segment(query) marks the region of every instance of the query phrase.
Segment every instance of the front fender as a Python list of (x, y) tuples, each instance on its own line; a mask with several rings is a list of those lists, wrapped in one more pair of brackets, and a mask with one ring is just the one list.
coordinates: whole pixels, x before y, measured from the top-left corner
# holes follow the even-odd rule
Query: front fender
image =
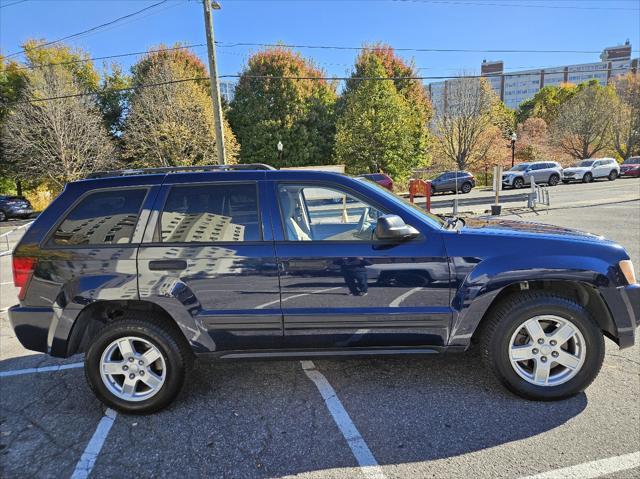
[(594, 257), (583, 257), (562, 255), (528, 256), (521, 254), (489, 258), (475, 263), (461, 258), (453, 258), (456, 290), (452, 299), (453, 319), (449, 345), (467, 347), (473, 334), (498, 295), (506, 288), (515, 284), (532, 281), (562, 281), (587, 285), (597, 289), (617, 286), (618, 272), (608, 261)]

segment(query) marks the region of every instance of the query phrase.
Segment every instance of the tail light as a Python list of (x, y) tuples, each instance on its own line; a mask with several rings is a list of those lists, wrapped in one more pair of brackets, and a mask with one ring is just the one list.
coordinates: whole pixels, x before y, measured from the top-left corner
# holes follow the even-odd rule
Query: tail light
[(14, 286), (20, 290), (18, 294), (19, 300), (23, 300), (26, 293), (26, 288), (33, 274), (37, 263), (37, 259), (33, 257), (15, 257), (14, 255), (12, 264), (13, 268)]

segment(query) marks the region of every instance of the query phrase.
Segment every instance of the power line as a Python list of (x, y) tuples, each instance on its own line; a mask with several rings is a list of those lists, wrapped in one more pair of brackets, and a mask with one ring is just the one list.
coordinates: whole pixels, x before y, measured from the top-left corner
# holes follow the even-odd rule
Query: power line
[(0, 9), (3, 8), (8, 7), (22, 3), (23, 3), (29, 0), (19, 0), (14, 2), (6, 4), (0, 4)]
[[(226, 75), (219, 75), (219, 78), (246, 78), (258, 80), (294, 80), (302, 81), (306, 80), (323, 81), (345, 81), (349, 80), (362, 81), (389, 81), (412, 80), (444, 80), (467, 79), (492, 78), (487, 76), (477, 75), (422, 76), (377, 77), (366, 77), (336, 76), (332, 77), (310, 76), (281, 76), (228, 74)], [(105, 90), (105, 92), (113, 93), (131, 91), (135, 90), (172, 84), (176, 84), (194, 81), (201, 81), (210, 80), (209, 76), (200, 77), (186, 78), (146, 84), (141, 84), (130, 87), (110, 89)], [(88, 96), (94, 96), (98, 92), (86, 92), (80, 93), (41, 98), (30, 98), (5, 104), (11, 106), (18, 104), (33, 103)], [(621, 67), (607, 69), (599, 69), (587, 71), (575, 70), (565, 72), (568, 73), (590, 73), (623, 70), (627, 68)], [(536, 75), (536, 73), (525, 74), (515, 73), (505, 73), (494, 77), (503, 77), (526, 76)]]
[(117, 18), (110, 21), (90, 28), (83, 31), (68, 35), (58, 39), (37, 45), (29, 49), (23, 49), (17, 52), (12, 53), (6, 56), (7, 59), (24, 53), (28, 50), (34, 50), (66, 40), (90, 33), (122, 21), (159, 6), (168, 2), (170, 0), (161, 0), (161, 1), (143, 8), (139, 10)]
[[(470, 49), (440, 48), (401, 48), (391, 47), (395, 51), (424, 52), (438, 52), (451, 53), (455, 52), (470, 53), (545, 53), (596, 54), (602, 52), (593, 50), (549, 50), (527, 49)], [(221, 48), (230, 48), (251, 46), (258, 47), (278, 47), (300, 49), (316, 49), (349, 50), (356, 51), (365, 50), (386, 50), (387, 47), (366, 46), (361, 47), (330, 45), (287, 44), (281, 43), (264, 43), (236, 42), (232, 43), (216, 42), (216, 45)], [(633, 50), (634, 53), (640, 50)]]

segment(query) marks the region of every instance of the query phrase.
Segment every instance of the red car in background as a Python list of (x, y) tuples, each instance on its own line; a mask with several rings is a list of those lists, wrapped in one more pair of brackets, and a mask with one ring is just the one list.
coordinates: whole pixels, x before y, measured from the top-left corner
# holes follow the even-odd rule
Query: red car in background
[(381, 173), (375, 173), (373, 174), (367, 174), (359, 175), (359, 177), (365, 178), (375, 182), (393, 192), (393, 180), (387, 174)]
[(640, 177), (640, 156), (631, 157), (624, 161), (620, 167), (620, 176), (622, 177), (626, 176), (631, 177)]

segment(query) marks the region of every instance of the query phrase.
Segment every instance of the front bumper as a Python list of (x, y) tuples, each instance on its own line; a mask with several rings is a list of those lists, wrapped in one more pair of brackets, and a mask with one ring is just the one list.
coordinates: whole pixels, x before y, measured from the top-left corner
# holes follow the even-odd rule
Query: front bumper
[(30, 208), (9, 208), (7, 212), (7, 216), (10, 217), (26, 217), (31, 216), (34, 212), (34, 210)]
[(579, 181), (583, 180), (584, 172), (575, 172), (571, 173), (563, 172), (562, 179), (564, 181)]
[(633, 284), (635, 285), (622, 286), (615, 288), (604, 288), (600, 290), (614, 321), (617, 331), (617, 338), (618, 344), (621, 349), (633, 346), (635, 342), (636, 329), (640, 326), (640, 284)]

